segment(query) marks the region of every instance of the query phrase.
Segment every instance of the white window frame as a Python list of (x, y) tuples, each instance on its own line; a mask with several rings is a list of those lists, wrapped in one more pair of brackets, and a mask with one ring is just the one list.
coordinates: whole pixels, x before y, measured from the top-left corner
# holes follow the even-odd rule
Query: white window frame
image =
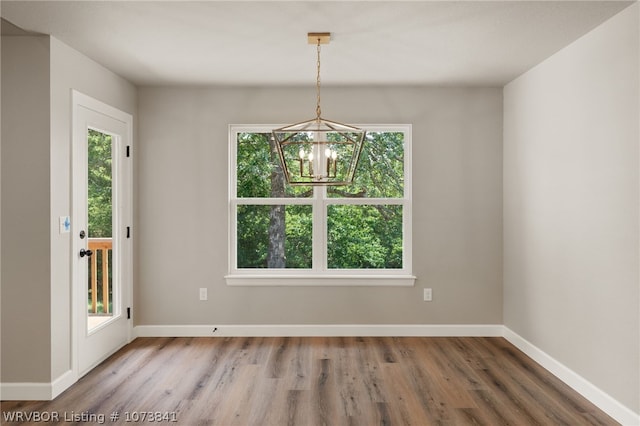
[[(231, 286), (413, 286), (416, 278), (412, 273), (412, 171), (411, 166), (412, 128), (411, 124), (367, 125), (359, 125), (369, 132), (404, 132), (404, 198), (326, 198), (326, 187), (314, 185), (314, 195), (308, 198), (237, 198), (237, 135), (241, 133), (270, 133), (272, 129), (282, 127), (278, 124), (270, 125), (253, 125), (231, 124), (229, 128), (229, 163), (228, 212), (229, 220), (228, 273), (225, 277), (227, 284)], [(327, 236), (326, 215), (328, 206), (333, 204), (342, 205), (369, 205), (374, 204), (399, 205), (403, 206), (403, 269), (327, 269), (326, 246)], [(284, 205), (312, 205), (313, 214), (313, 228), (312, 233), (313, 265), (311, 269), (274, 268), (270, 269), (237, 268), (237, 205)]]

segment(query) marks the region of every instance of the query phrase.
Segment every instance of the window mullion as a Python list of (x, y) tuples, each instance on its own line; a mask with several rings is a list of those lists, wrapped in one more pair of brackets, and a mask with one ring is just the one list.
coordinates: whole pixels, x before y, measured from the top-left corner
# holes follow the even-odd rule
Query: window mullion
[(326, 192), (326, 188), (322, 186), (314, 186), (313, 211), (313, 245), (313, 268), (314, 272), (321, 272), (326, 270), (326, 208), (325, 204)]

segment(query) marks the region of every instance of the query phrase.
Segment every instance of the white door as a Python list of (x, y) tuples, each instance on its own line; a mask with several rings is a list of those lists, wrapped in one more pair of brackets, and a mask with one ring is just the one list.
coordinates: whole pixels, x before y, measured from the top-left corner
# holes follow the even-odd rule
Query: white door
[(72, 222), (73, 248), (73, 295), (75, 351), (74, 367), (79, 378), (131, 340), (131, 289), (132, 271), (131, 198), (131, 149), (132, 119), (130, 115), (77, 92), (73, 92), (73, 218)]

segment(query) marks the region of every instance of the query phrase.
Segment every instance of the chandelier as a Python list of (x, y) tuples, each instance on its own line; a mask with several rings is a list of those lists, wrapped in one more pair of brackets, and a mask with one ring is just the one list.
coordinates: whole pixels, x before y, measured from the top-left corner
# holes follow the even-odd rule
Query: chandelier
[(347, 185), (352, 183), (362, 149), (366, 132), (359, 128), (322, 118), (320, 102), (320, 44), (328, 44), (330, 39), (330, 33), (308, 33), (308, 43), (317, 45), (317, 67), (316, 90), (317, 97), (316, 110), (316, 117), (310, 120), (274, 129), (272, 133), (286, 180), (289, 185), (322, 185), (331, 186)]

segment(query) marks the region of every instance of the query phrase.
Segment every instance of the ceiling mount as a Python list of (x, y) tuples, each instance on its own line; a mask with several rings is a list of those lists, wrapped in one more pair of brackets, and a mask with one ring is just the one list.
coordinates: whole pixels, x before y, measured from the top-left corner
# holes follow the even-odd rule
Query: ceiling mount
[(331, 37), (331, 33), (329, 32), (309, 32), (308, 35), (308, 44), (314, 44), (312, 45), (323, 44), (329, 44)]

